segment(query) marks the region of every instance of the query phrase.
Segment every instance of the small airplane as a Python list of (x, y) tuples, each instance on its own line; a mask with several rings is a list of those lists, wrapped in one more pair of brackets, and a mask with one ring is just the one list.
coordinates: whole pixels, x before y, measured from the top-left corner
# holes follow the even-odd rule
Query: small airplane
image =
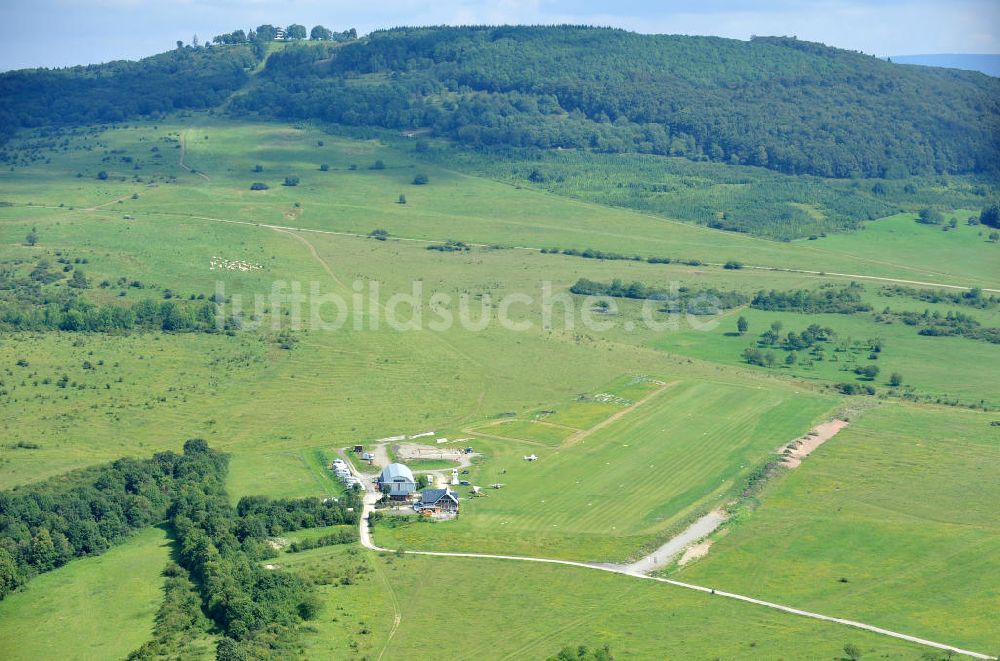
[(538, 456), (534, 454), (532, 454), (528, 456), (524, 456), (523, 459), (530, 462), (536, 461), (538, 460)]
[(503, 483), (495, 483), (490, 485), (492, 488), (496, 489), (500, 489), (506, 485)]

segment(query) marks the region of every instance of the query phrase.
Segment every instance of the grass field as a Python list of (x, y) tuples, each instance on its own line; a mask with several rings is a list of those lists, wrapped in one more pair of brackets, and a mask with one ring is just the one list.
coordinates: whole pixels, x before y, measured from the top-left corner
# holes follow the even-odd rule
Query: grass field
[[(390, 556), (360, 560), (342, 548), (302, 552), (294, 567), (305, 572), (325, 570), (341, 577), (363, 562), (372, 569), (356, 576), (357, 584), (324, 588), (329, 600), (305, 646), (308, 652), (347, 658), (376, 657), (383, 648), (386, 656), (397, 654), (442, 655), (460, 659), (545, 659), (566, 646), (610, 647), (616, 659), (687, 658), (797, 658), (806, 644), (819, 657), (838, 658), (845, 643), (852, 642), (863, 650), (865, 658), (911, 659), (920, 657), (917, 646), (800, 618), (790, 618), (770, 611), (658, 584), (589, 570), (487, 560)], [(438, 610), (452, 613), (448, 625), (430, 625), (428, 612)], [(400, 617), (399, 627), (386, 645), (394, 614), (393, 601)], [(378, 589), (384, 579), (392, 583), (392, 597)]]
[(575, 432), (573, 428), (558, 426), (535, 420), (502, 420), (481, 426), (469, 428), (470, 432), (480, 434), (492, 438), (500, 438), (525, 441), (529, 443), (553, 447), (559, 446)]
[(886, 404), (868, 412), (764, 494), (760, 508), (715, 544), (707, 558), (680, 571), (679, 578), (765, 598), (781, 598), (795, 606), (856, 619), (994, 654), (1000, 649), (1000, 635), (993, 616), (1000, 608), (1000, 591), (994, 577), (1000, 574), (1000, 558), (996, 553), (1000, 532), (996, 503), (1000, 501), (1000, 429), (989, 425), (994, 416), (973, 412)]
[[(272, 327), (227, 334), (4, 333), (0, 340), (0, 489), (126, 455), (146, 456), (199, 436), (231, 454), (230, 495), (335, 496), (343, 489), (326, 468), (339, 447), (431, 429), (472, 446), (483, 456), (469, 468), (473, 485), (506, 484), (476, 500), (461, 486), (462, 514), (452, 522), (375, 529), (381, 546), (621, 561), (661, 542), (699, 513), (728, 502), (773, 451), (845, 405), (827, 386), (856, 378), (842, 369), (868, 363), (867, 355), (846, 352), (837, 359), (766, 370), (741, 364), (740, 352), (776, 319), (796, 332), (814, 321), (854, 340), (883, 339), (878, 390), (895, 370), (918, 396), (999, 405), (997, 346), (961, 338), (920, 337), (911, 326), (878, 324), (866, 317), (734, 310), (674, 327), (645, 328), (637, 301), (620, 301), (606, 332), (589, 328), (568, 288), (579, 278), (752, 292), (849, 283), (850, 277), (779, 270), (801, 269), (965, 285), (1000, 286), (1000, 249), (965, 224), (946, 233), (902, 215), (869, 223), (864, 231), (782, 244), (517, 187), (418, 162), (409, 148), (332, 136), (314, 129), (196, 118), (77, 134), (51, 161), (1, 174), (0, 265), (28, 273), (40, 259), (79, 258), (94, 286), (84, 296), (104, 304), (213, 294), (218, 283), (253, 315), (253, 294), (268, 295), (275, 281), (352, 299), (359, 283), (380, 285), (380, 304), (352, 312), (338, 331), (296, 330), (294, 348), (282, 349)], [(763, 505), (717, 543), (708, 558), (680, 572), (692, 580), (986, 650), (996, 647), (987, 617), (997, 606), (996, 448), (992, 414), (882, 402), (763, 495)], [(619, 658), (798, 658), (807, 640), (811, 656), (835, 657), (847, 641), (862, 645), (866, 657), (915, 658), (919, 651), (901, 643), (630, 579), (579, 570), (435, 558), (376, 558), (352, 545), (282, 555), (277, 564), (319, 580), (326, 608), (303, 640), (306, 657), (375, 658), (382, 653), (443, 653), (462, 658), (543, 658), (567, 644), (610, 644)], [(154, 529), (101, 557), (74, 561), (0, 604), (0, 657), (115, 657), (139, 646), (149, 634), (167, 549), (162, 532)], [(573, 326), (547, 325), (536, 302), (511, 307), (511, 319), (531, 326), (518, 332), (494, 322), (475, 332), (455, 324), (440, 330), (399, 331), (370, 321), (419, 283), (424, 293), (467, 298), (492, 314), (505, 294), (553, 292), (572, 308)], [(552, 246), (701, 259), (716, 265), (665, 265), (542, 254), (536, 249)], [(877, 308), (950, 311), (955, 306), (884, 297), (870, 280), (863, 297)], [(428, 625), (424, 615), (433, 604), (456, 615), (463, 629)], [(425, 250), (448, 239), (494, 245), (454, 253)], [(259, 265), (249, 271), (212, 268), (216, 257)], [(1000, 310), (964, 310), (991, 326), (1000, 325)], [(728, 270), (717, 265), (731, 259), (771, 268)], [(123, 605), (99, 623), (93, 603)], [(731, 334), (740, 313), (751, 322), (746, 337)], [(391, 232), (387, 242), (362, 237), (378, 227)], [(21, 239), (34, 226), (41, 240), (30, 248)], [(319, 230), (289, 233), (255, 223)], [(429, 174), (429, 186), (412, 185), (416, 172)], [(269, 191), (249, 191), (253, 181), (267, 182)], [(402, 623), (389, 639), (395, 613)]]
[(724, 503), (741, 479), (771, 451), (807, 429), (834, 406), (836, 400), (783, 388), (764, 388), (762, 384), (704, 380), (675, 382), (653, 399), (572, 446), (556, 450), (537, 449), (538, 462), (523, 461), (524, 447), (498, 441), (478, 444), (488, 459), (472, 470), (471, 478), (482, 487), (500, 481), (506, 486), (499, 490), (485, 489), (487, 496), (467, 501), (457, 521), (376, 530), (376, 542), (390, 548), (452, 550), (541, 555), (584, 560), (620, 561), (693, 514)]
[(0, 655), (7, 660), (53, 658), (73, 659), (122, 658), (142, 645), (151, 635), (155, 616), (162, 597), (162, 571), (169, 557), (170, 548), (165, 531), (161, 526), (143, 530), (123, 545), (112, 549), (101, 556), (81, 559), (34, 579), (25, 590), (12, 594), (0, 603)]
[[(873, 385), (885, 392), (891, 373), (898, 372), (903, 376), (905, 385), (922, 395), (974, 404), (1000, 405), (1000, 385), (986, 366), (1000, 366), (997, 345), (959, 337), (938, 337), (922, 336), (912, 327), (899, 323), (891, 324), (877, 323), (867, 315), (809, 314), (744, 309), (723, 318), (717, 328), (706, 331), (693, 330), (664, 334), (651, 342), (654, 346), (669, 352), (732, 365), (743, 363), (742, 353), (745, 348), (755, 346), (758, 336), (777, 321), (783, 325), (782, 333), (800, 332), (812, 324), (832, 328), (838, 338), (826, 347), (824, 360), (808, 362), (809, 351), (799, 351), (800, 361), (789, 367), (783, 362), (789, 352), (777, 349), (778, 365), (774, 370), (801, 378), (828, 383), (859, 382), (852, 370), (872, 364), (878, 365), (880, 373)], [(877, 361), (868, 360), (869, 351), (837, 351), (842, 344), (862, 343), (875, 338), (882, 340), (883, 348)], [(749, 329), (745, 337), (735, 334), (736, 319), (740, 314), (749, 321)], [(902, 310), (898, 299), (882, 299), (876, 310), (888, 304)], [(979, 317), (978, 311), (971, 311), (972, 316)]]
[[(138, 163), (116, 170), (95, 161), (92, 152), (83, 149), (52, 153), (51, 163), (0, 173), (0, 187), (7, 202), (79, 207), (109, 204), (97, 211), (119, 220), (123, 214), (177, 219), (198, 216), (366, 234), (377, 227), (399, 236), (432, 241), (450, 238), (489, 244), (596, 249), (684, 258), (720, 263), (734, 258), (748, 264), (995, 286), (999, 276), (993, 260), (998, 246), (971, 239), (974, 228), (962, 228), (927, 241), (929, 229), (910, 226), (899, 234), (908, 258), (894, 261), (870, 250), (858, 257), (855, 243), (867, 241), (860, 232), (829, 246), (822, 241), (791, 245), (700, 227), (631, 211), (602, 206), (460, 174), (415, 160), (413, 153), (371, 141), (346, 140), (311, 129), (297, 129), (271, 124), (237, 124), (202, 118), (186, 125), (140, 125), (76, 139), (92, 147), (123, 150), (121, 158), (139, 158)], [(938, 242), (960, 243), (962, 258), (942, 264)], [(204, 175), (188, 172), (176, 166), (183, 140), (186, 164)], [(418, 170), (431, 177), (429, 186), (413, 186), (411, 181)], [(297, 187), (281, 186), (284, 176), (300, 176)], [(250, 192), (249, 185), (259, 180), (271, 190)], [(150, 145), (161, 147), (160, 160), (149, 157)], [(94, 180), (101, 168), (111, 175), (107, 181)], [(384, 161), (385, 170), (368, 169), (377, 160)], [(398, 204), (398, 195), (406, 194), (407, 205)], [(132, 176), (142, 177), (142, 183), (128, 183)], [(318, 170), (325, 162), (330, 171)]]

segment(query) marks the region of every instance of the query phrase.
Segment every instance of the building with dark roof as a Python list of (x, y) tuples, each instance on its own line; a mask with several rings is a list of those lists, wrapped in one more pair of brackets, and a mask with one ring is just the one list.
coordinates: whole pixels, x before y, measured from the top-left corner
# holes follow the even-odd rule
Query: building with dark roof
[(456, 493), (448, 489), (426, 489), (421, 494), (420, 503), (421, 509), (429, 509), (434, 511), (447, 512), (457, 512), (459, 507), (459, 499)]

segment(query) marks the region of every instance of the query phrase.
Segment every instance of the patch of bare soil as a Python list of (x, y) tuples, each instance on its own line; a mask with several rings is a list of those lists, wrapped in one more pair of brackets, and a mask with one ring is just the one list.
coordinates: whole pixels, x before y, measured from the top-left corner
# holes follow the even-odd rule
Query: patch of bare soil
[(804, 436), (789, 443), (780, 451), (783, 456), (783, 465), (789, 468), (794, 468), (800, 465), (802, 460), (848, 425), (845, 420), (834, 420), (816, 426)]
[(678, 566), (682, 566), (706, 556), (708, 553), (712, 544), (712, 540), (707, 540), (699, 544), (692, 546), (685, 550), (678, 562)]

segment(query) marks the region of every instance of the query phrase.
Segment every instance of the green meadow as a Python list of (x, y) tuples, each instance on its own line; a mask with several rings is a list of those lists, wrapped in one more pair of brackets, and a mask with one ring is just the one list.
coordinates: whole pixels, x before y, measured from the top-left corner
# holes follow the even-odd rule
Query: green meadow
[(1000, 497), (1000, 431), (989, 423), (995, 416), (978, 412), (886, 404), (869, 411), (763, 493), (759, 508), (717, 540), (706, 558), (679, 571), (678, 578), (769, 599), (781, 599), (803, 608), (854, 619), (995, 654), (1000, 643), (994, 615), (1000, 607), (1000, 592), (995, 578), (1000, 572), (1000, 560), (995, 552), (1000, 536), (1000, 525), (996, 505)]
[[(291, 555), (284, 566), (307, 575), (321, 575), (331, 583), (320, 588), (327, 606), (304, 639), (306, 655), (344, 658), (385, 657), (394, 654), (442, 654), (461, 659), (491, 658), (500, 659), (547, 658), (567, 646), (609, 647), (617, 659), (677, 658), (795, 658), (807, 643), (815, 653), (837, 658), (846, 642), (856, 644), (868, 658), (917, 659), (921, 651), (916, 645), (811, 620), (786, 616), (769, 610), (653, 582), (577, 568), (477, 559), (353, 555), (350, 549), (332, 547)], [(456, 635), (456, 626), (429, 626), (428, 611), (440, 608), (460, 618), (462, 635)]]
[[(142, 124), (71, 139), (72, 149), (51, 153), (48, 163), (0, 173), (4, 199), (9, 203), (91, 208), (115, 218), (145, 215), (210, 218), (363, 234), (380, 227), (397, 236), (428, 241), (454, 240), (511, 246), (603, 249), (628, 254), (693, 259), (719, 264), (734, 258), (751, 265), (989, 286), (996, 284), (995, 247), (976, 235), (976, 228), (962, 228), (946, 233), (907, 222), (904, 216), (890, 228), (906, 259), (887, 258), (861, 231), (827, 244), (827, 239), (787, 244), (706, 228), (652, 215), (590, 203), (462, 174), (420, 160), (405, 146), (339, 138), (308, 127), (237, 123), (201, 118), (190, 124)], [(417, 187), (411, 181), (418, 172), (428, 175), (431, 184)], [(197, 170), (194, 174), (177, 166), (183, 142), (186, 165)], [(962, 258), (941, 264), (941, 248)], [(94, 158), (95, 152), (106, 154), (118, 170)], [(299, 177), (298, 186), (282, 186), (287, 176)], [(269, 190), (249, 191), (253, 182), (265, 183)], [(102, 170), (110, 175), (106, 181), (93, 180)], [(385, 169), (371, 169), (380, 160)], [(859, 252), (857, 242), (869, 246)]]
[[(966, 404), (997, 406), (1000, 402), (1000, 390), (991, 370), (983, 368), (997, 363), (997, 346), (985, 342), (959, 337), (936, 337), (919, 335), (916, 329), (898, 322), (893, 324), (877, 323), (866, 315), (811, 314), (744, 309), (721, 317), (718, 327), (708, 330), (690, 330), (664, 335), (653, 340), (653, 346), (668, 352), (731, 365), (745, 364), (741, 353), (748, 347), (757, 346), (758, 337), (776, 321), (782, 324), (782, 333), (803, 331), (812, 324), (833, 328), (837, 339), (826, 344), (822, 360), (812, 358), (807, 350), (796, 352), (799, 360), (791, 366), (784, 362), (790, 352), (777, 348), (772, 349), (778, 358), (778, 366), (767, 371), (783, 373), (818, 383), (862, 383), (854, 373), (855, 368), (876, 365), (880, 372), (872, 384), (882, 391), (888, 390), (888, 382), (892, 372), (903, 375), (904, 388), (922, 396), (949, 401), (956, 400)], [(850, 347), (880, 339), (883, 348), (876, 361), (869, 359), (872, 352)], [(749, 321), (749, 330), (743, 337), (736, 333), (736, 318), (741, 315)], [(881, 307), (887, 305), (902, 308), (896, 299), (881, 299)], [(969, 313), (979, 318), (977, 310)]]
[[(550, 449), (507, 442), (499, 438), (477, 442), (477, 449), (485, 453), (488, 460), (472, 469), (471, 476), (486, 495), (466, 501), (458, 520), (437, 524), (418, 523), (396, 528), (375, 528), (378, 545), (395, 548), (522, 554), (592, 561), (622, 561), (649, 546), (680, 523), (725, 503), (764, 457), (828, 414), (837, 402), (832, 398), (756, 382), (728, 382), (707, 377), (672, 382), (650, 400), (568, 447)], [(540, 459), (529, 463), (522, 458), (527, 453), (535, 453)], [(493, 483), (503, 483), (501, 490), (487, 488)]]
[[(0, 339), (0, 488), (10, 488), (123, 456), (147, 456), (198, 436), (230, 454), (229, 496), (338, 496), (343, 489), (326, 468), (339, 450), (389, 436), (433, 430), (479, 452), (467, 478), (486, 495), (459, 486), (462, 510), (456, 521), (375, 527), (375, 542), (389, 548), (519, 554), (590, 561), (626, 561), (664, 541), (698, 515), (731, 502), (776, 449), (847, 407), (870, 410), (796, 469), (765, 488), (757, 508), (726, 529), (707, 558), (679, 571), (681, 578), (987, 651), (997, 649), (988, 618), (997, 609), (995, 491), (996, 414), (838, 395), (834, 383), (859, 382), (852, 369), (874, 363), (881, 369), (873, 385), (886, 396), (891, 372), (904, 376), (896, 396), (989, 407), (999, 406), (997, 345), (956, 337), (927, 337), (900, 323), (878, 323), (867, 315), (813, 315), (734, 308), (713, 316), (675, 319), (653, 308), (649, 326), (640, 301), (616, 300), (616, 310), (599, 314), (567, 291), (579, 278), (738, 292), (843, 286), (862, 276), (1000, 289), (1000, 249), (963, 222), (951, 231), (917, 224), (909, 213), (877, 220), (854, 232), (783, 244), (464, 174), (419, 159), (408, 142), (348, 139), (308, 126), (229, 122), (198, 116), (69, 134), (67, 148), (1, 176), (0, 267), (25, 276), (42, 260), (84, 271), (91, 283), (83, 297), (110, 306), (212, 295), (221, 287), (229, 315), (241, 304), (247, 329), (226, 333), (3, 332)], [(544, 658), (566, 645), (611, 645), (616, 658), (797, 658), (806, 639), (812, 656), (836, 657), (852, 641), (870, 658), (916, 658), (922, 650), (906, 643), (635, 579), (579, 569), (477, 560), (372, 554), (350, 545), (281, 554), (274, 563), (314, 580), (325, 608), (303, 633), (304, 657), (374, 658), (394, 653), (444, 653), (460, 658)], [(74, 561), (0, 603), (0, 641), (0, 657), (122, 657), (149, 637), (169, 550), (163, 530), (153, 529), (101, 556)], [(740, 354), (776, 320), (786, 332), (817, 323), (838, 333), (822, 360), (767, 368), (747, 366)], [(293, 329), (294, 342), (284, 347), (281, 332), (292, 327), (290, 309), (266, 300), (274, 283), (340, 297), (350, 305), (338, 329)], [(415, 290), (450, 298), (454, 322), (439, 329), (395, 330), (385, 322), (390, 311), (409, 319), (412, 308), (389, 300)], [(539, 252), (552, 246), (701, 260), (701, 265), (598, 260)], [(957, 307), (881, 295), (879, 280), (866, 280), (863, 297), (877, 309), (950, 311)], [(491, 320), (479, 331), (463, 327), (453, 305), (462, 299)], [(526, 330), (508, 329), (494, 319), (509, 293), (533, 297), (505, 311)], [(428, 607), (456, 614), (459, 628), (427, 625)], [(1000, 326), (1000, 310), (961, 308), (988, 326)], [(850, 344), (874, 338), (884, 346), (876, 362)], [(475, 245), (453, 253), (426, 249), (450, 239)], [(551, 314), (536, 304), (546, 290), (558, 299)], [(444, 319), (433, 305), (425, 306), (421, 323)], [(734, 333), (740, 314), (750, 321), (746, 336)], [(728, 259), (763, 268), (723, 269)], [(388, 241), (366, 238), (375, 228), (388, 231)], [(319, 530), (286, 535), (292, 541), (322, 534)], [(40, 241), (23, 245), (33, 226)]]
[(170, 543), (163, 527), (154, 527), (143, 531), (121, 546), (111, 549), (101, 556), (81, 559), (36, 578), (24, 591), (13, 594), (0, 602), (0, 656), (6, 659), (33, 659), (58, 657), (68, 659), (122, 658), (143, 644), (150, 635), (163, 592), (161, 572), (170, 555)]

